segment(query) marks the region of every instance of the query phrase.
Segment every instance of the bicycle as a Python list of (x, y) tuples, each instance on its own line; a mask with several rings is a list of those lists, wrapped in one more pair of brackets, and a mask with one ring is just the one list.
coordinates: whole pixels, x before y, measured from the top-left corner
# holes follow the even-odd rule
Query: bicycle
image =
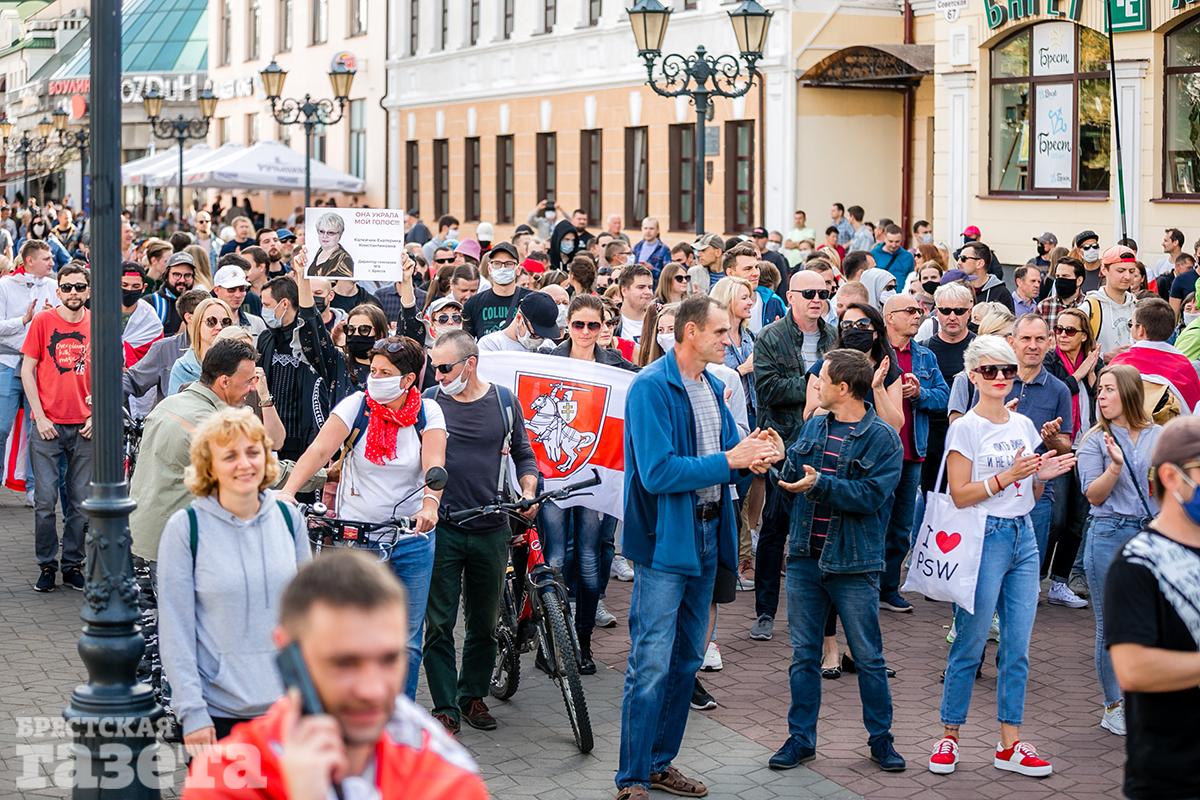
[[(600, 483), (599, 473), (593, 468), (591, 478), (531, 498), (509, 503), (500, 503), (449, 513), (448, 520), (459, 523), (490, 514), (502, 513), (521, 525), (522, 530), (510, 543), (500, 614), (494, 634), (497, 642), (497, 656), (490, 683), (490, 693), (499, 700), (508, 700), (516, 693), (520, 678), (520, 655), (532, 649), (535, 642), (544, 668), (561, 692), (576, 745), (582, 754), (590, 752), (594, 745), (590, 719), (579, 671), (580, 647), (568, 611), (568, 593), (560, 571), (545, 562), (538, 531), (519, 513), (548, 500), (560, 501), (573, 497)], [(528, 550), (523, 582), (518, 576), (513, 550), (522, 546)]]
[(126, 479), (130, 478), (134, 471), (140, 448), (146, 417), (134, 417), (128, 409), (123, 408), (123, 457)]

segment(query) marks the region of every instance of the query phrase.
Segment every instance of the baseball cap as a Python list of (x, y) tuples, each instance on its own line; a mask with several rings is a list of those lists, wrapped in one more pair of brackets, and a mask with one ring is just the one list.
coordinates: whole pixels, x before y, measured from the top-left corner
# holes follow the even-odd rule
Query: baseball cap
[(752, 229), (750, 235), (754, 238), (768, 238), (768, 232), (763, 226), (759, 226)]
[(519, 256), (515, 246), (508, 242), (500, 242), (493, 245), (489, 251), (489, 257), (494, 258), (496, 253), (501, 252), (510, 256), (515, 260), (519, 258)]
[(513, 237), (524, 234), (528, 234), (532, 235), (534, 232), (532, 228), (527, 224), (524, 223), (517, 226), (514, 230)]
[(1120, 262), (1126, 262), (1133, 263), (1137, 260), (1136, 255), (1132, 249), (1121, 245), (1117, 245), (1106, 249), (1102, 255), (1102, 264), (1108, 265)]
[(714, 247), (724, 251), (725, 243), (721, 236), (715, 233), (708, 233), (699, 237), (694, 243), (693, 248), (697, 252), (701, 250)]
[(1058, 241), (1056, 235), (1051, 232), (1046, 232), (1038, 237), (1034, 237), (1034, 241), (1044, 244), (1058, 245)]
[(477, 240), (472, 239), (467, 239), (460, 242), (455, 249), (455, 252), (461, 253), (465, 256), (471, 258), (477, 263), (480, 261), (482, 253), (481, 248)]
[(435, 300), (428, 306), (425, 312), (426, 316), (431, 317), (439, 311), (449, 306), (454, 306), (461, 310), (463, 304), (451, 295), (446, 295)]
[(414, 207), (407, 210), (406, 213), (407, 215), (415, 218), (419, 218), (419, 209)]
[(295, 234), (290, 230), (286, 228), (280, 228), (276, 232), (280, 242), (295, 240), (296, 238)]
[(188, 253), (184, 251), (174, 253), (169, 259), (166, 266), (168, 270), (172, 267), (180, 264), (184, 264), (195, 268), (195, 263), (193, 257)]
[(1152, 453), (1151, 466), (1155, 468), (1167, 463), (1181, 466), (1200, 459), (1200, 416), (1178, 416), (1165, 425)]
[(963, 231), (961, 235), (965, 237), (979, 238), (981, 234), (980, 228), (974, 225), (968, 225)]
[(560, 330), (557, 323), (559, 306), (551, 296), (543, 292), (537, 291), (527, 295), (521, 300), (518, 309), (533, 330), (534, 335), (548, 339), (554, 339), (560, 336)]
[(545, 272), (545, 266), (542, 262), (532, 258), (527, 258), (520, 264), (526, 273), (532, 273), (536, 274)]
[(250, 286), (242, 268), (234, 264), (228, 264), (218, 270), (214, 278), (214, 286), (227, 289)]
[(494, 229), (492, 224), (488, 222), (480, 222), (477, 226), (475, 234), (477, 240), (482, 241), (491, 242), (494, 235)]
[(951, 269), (944, 273), (940, 280), (940, 285), (961, 281), (966, 281), (970, 282), (976, 280), (975, 276), (971, 276), (962, 270), (958, 269)]
[(1090, 240), (1088, 239), (1099, 241), (1099, 237), (1097, 233), (1091, 230), (1085, 230), (1075, 235), (1073, 242), (1075, 247), (1078, 248), (1085, 241)]

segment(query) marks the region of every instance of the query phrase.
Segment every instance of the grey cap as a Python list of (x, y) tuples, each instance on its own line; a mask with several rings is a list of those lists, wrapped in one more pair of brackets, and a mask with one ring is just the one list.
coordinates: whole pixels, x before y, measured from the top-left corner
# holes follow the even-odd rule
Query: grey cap
[(166, 265), (168, 269), (179, 264), (184, 264), (195, 268), (195, 262), (191, 254), (184, 251), (180, 251), (173, 254), (169, 259)]
[(709, 233), (703, 235), (697, 239), (693, 245), (693, 250), (698, 251), (712, 247), (724, 250), (725, 243), (721, 236), (715, 233)]

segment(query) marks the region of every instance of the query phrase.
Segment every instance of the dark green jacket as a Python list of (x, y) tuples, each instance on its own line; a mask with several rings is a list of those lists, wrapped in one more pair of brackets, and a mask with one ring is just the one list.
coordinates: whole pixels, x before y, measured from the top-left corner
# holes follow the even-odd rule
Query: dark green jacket
[[(802, 355), (803, 347), (802, 334), (790, 312), (783, 317), (761, 329), (754, 346), (754, 366), (755, 384), (758, 406), (758, 426), (762, 428), (773, 427), (789, 447), (803, 424), (807, 384), (807, 371), (812, 365), (805, 362)], [(818, 319), (818, 354), (822, 355), (834, 347), (835, 331), (823, 319)]]

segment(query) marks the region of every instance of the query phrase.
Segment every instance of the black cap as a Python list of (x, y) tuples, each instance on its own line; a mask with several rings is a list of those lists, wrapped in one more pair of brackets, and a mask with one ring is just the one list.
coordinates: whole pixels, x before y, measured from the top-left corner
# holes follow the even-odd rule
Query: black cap
[(1097, 233), (1091, 230), (1084, 230), (1076, 235), (1074, 238), (1074, 245), (1076, 248), (1080, 247), (1083, 242), (1092, 239), (1099, 241), (1099, 237)]
[(536, 291), (524, 296), (519, 305), (519, 311), (532, 329), (534, 334), (539, 337), (549, 339), (557, 339), (561, 333), (557, 323), (559, 306), (551, 296), (543, 292)]
[(752, 238), (768, 238), (768, 230), (761, 226), (759, 226), (752, 229), (751, 234)]
[(514, 260), (519, 260), (518, 253), (514, 245), (508, 242), (500, 242), (492, 245), (488, 252), (489, 258), (493, 258), (497, 252), (503, 252), (511, 255)]
[(534, 232), (532, 228), (527, 224), (519, 224), (515, 229), (513, 235), (514, 238), (519, 235), (524, 234), (528, 234), (532, 235)]

